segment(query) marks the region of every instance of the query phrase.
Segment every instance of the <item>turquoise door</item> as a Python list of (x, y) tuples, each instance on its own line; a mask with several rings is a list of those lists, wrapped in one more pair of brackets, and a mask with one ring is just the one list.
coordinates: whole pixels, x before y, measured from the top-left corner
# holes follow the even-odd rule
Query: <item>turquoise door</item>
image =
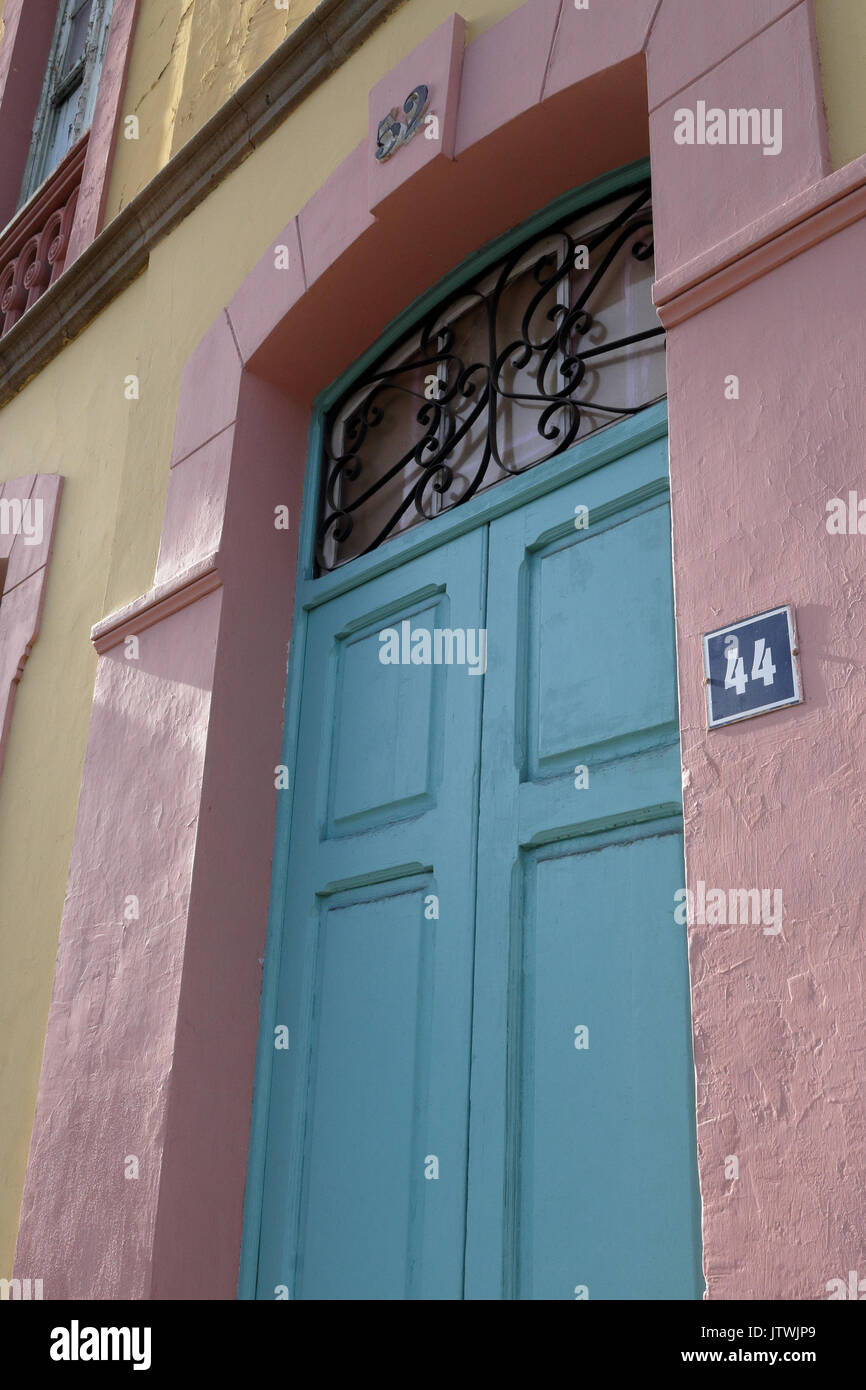
[[(701, 1293), (686, 933), (674, 923), (674, 895), (683, 877), (666, 444), (655, 409), (651, 431), (630, 422), (584, 452), (583, 476), (568, 455), (431, 523), (416, 535), (346, 567), (334, 588), (309, 586), (276, 1021), (289, 1040), (273, 1057), (256, 1296), (329, 1299), (698, 1298)], [(487, 631), (486, 675), (459, 664), (383, 664), (383, 631), (411, 636), (436, 629)], [(588, 526), (576, 527), (575, 507), (589, 507)]]
[[(701, 1297), (689, 1000), (685, 931), (674, 923), (674, 893), (682, 884), (681, 787), (676, 696), (666, 441), (658, 441), (510, 513), (490, 526), (488, 582), (489, 665), (485, 682), (479, 834), (466, 1295), (488, 1298), (684, 1299)], [(576, 528), (575, 507), (588, 507), (588, 527)]]

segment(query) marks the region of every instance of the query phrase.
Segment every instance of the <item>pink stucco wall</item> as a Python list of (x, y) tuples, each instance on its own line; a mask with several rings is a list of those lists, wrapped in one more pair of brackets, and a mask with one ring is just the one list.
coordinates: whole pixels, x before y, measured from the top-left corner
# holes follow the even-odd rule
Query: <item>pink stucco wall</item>
[[(866, 167), (828, 176), (810, 1), (731, 0), (718, 24), (693, 23), (685, 0), (625, 0), (580, 11), (554, 0), (532, 0), (469, 46), (456, 81), (451, 24), (429, 40), (424, 64), (438, 73), (457, 158), (394, 160), (382, 189), (368, 153), (386, 83), (371, 106), (371, 133), (277, 239), (304, 252), (279, 276), (270, 246), (195, 353), (184, 374), (155, 589), (95, 629), (100, 666), (19, 1239), (18, 1268), (44, 1273), (46, 1295), (233, 1297), (236, 1278), (256, 1025), (257, 970), (265, 924), (295, 539), (262, 524), (280, 501), (298, 511), (310, 402), (409, 301), (475, 248), (567, 189), (652, 150), (659, 306), (669, 332), (670, 437), (678, 649), (684, 763), (687, 882), (783, 889), (785, 925), (777, 938), (749, 928), (692, 928), (690, 938), (706, 1276), (709, 1297), (822, 1298), (827, 1280), (865, 1261), (866, 1192), (854, 1158), (866, 1140), (866, 1108), (855, 1033), (864, 1014), (856, 839), (862, 816), (857, 753), (863, 671), (857, 610), (866, 570), (857, 539), (826, 535), (824, 504), (856, 484), (857, 446), (863, 435), (862, 277)], [(797, 608), (807, 703), (718, 733), (705, 732), (699, 634), (782, 601)], [(781, 105), (785, 115), (783, 150), (769, 159), (756, 147), (697, 149), (673, 143), (674, 110), (702, 99), (727, 105)], [(118, 927), (126, 893), (138, 893), (149, 928), (128, 940)], [(123, 1156), (144, 1156), (138, 1183), (122, 1179)], [(121, 639), (139, 633), (141, 657), (127, 661)], [(725, 377), (739, 375), (740, 400), (725, 400)], [(724, 1180), (726, 1156), (739, 1157), (740, 1179)], [(394, 105), (406, 95), (404, 71), (394, 72)], [(409, 210), (424, 239), (404, 236)]]
[[(858, 486), (866, 418), (862, 381), (866, 223), (859, 221), (680, 324), (669, 333), (669, 379), (682, 384), (671, 407), (671, 468), (688, 881), (782, 890), (783, 932), (774, 937), (753, 926), (693, 926), (691, 952), (706, 1275), (710, 1297), (820, 1299), (829, 1280), (866, 1265), (866, 1183), (860, 1159), (866, 1140), (866, 1097), (860, 1039), (866, 1002), (862, 856), (863, 794), (859, 786), (866, 701), (861, 608), (866, 586), (864, 537), (827, 534), (826, 502)], [(699, 636), (722, 623), (781, 603), (795, 605), (806, 703), (707, 734)], [(724, 380), (732, 372), (739, 377), (740, 400), (725, 399)], [(727, 1156), (739, 1157), (739, 1179), (724, 1176)]]

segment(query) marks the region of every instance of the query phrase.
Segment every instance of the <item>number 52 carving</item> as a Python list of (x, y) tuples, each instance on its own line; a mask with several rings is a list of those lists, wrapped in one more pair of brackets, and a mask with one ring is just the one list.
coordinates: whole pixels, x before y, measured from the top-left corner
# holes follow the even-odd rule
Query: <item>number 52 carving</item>
[(429, 88), (421, 83), (408, 95), (403, 104), (403, 119), (396, 106), (380, 121), (377, 132), (376, 159), (381, 162), (387, 160), (417, 132), (429, 101)]

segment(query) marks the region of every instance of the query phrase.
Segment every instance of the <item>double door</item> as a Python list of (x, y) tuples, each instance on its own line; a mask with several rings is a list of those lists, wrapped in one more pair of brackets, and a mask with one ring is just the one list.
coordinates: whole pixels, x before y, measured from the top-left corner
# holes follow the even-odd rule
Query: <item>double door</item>
[(277, 1012), (284, 1042), (273, 1061), (257, 1291), (260, 1298), (341, 1299), (687, 1299), (701, 1297), (694, 1098), (685, 931), (673, 918), (683, 867), (666, 442), (660, 438), (539, 496), (523, 490), (509, 509), (477, 514), (470, 530), (443, 532), (443, 542), (312, 607), (307, 620)]

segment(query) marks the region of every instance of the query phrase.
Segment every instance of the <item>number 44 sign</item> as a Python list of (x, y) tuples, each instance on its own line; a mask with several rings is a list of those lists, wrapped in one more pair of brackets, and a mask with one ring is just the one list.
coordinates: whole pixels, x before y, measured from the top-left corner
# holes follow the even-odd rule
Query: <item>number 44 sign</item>
[(802, 698), (797, 645), (791, 607), (782, 606), (704, 635), (703, 647), (708, 727), (713, 728), (801, 702)]

